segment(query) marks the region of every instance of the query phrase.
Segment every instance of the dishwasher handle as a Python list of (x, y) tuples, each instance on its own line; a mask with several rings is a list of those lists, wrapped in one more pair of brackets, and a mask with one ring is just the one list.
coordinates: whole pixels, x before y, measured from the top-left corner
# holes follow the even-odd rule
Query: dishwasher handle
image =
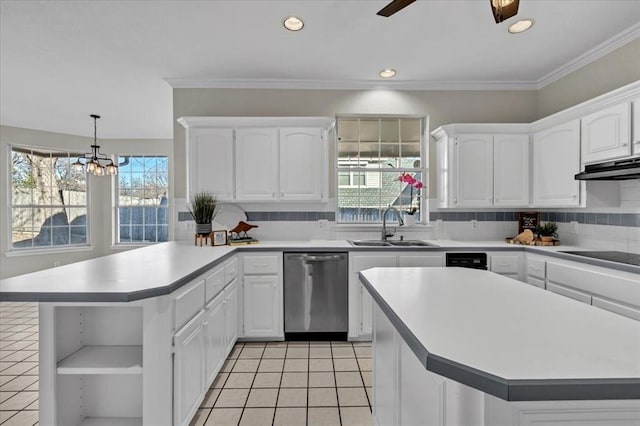
[(338, 261), (342, 259), (342, 255), (304, 255), (300, 258), (305, 261), (315, 261), (319, 262), (326, 261)]

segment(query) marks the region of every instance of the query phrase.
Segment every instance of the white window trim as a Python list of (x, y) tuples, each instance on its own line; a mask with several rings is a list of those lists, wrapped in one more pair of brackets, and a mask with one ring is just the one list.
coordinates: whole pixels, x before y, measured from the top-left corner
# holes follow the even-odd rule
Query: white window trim
[[(72, 154), (70, 149), (64, 148), (37, 146), (14, 144), (7, 144), (6, 168), (7, 190), (7, 206), (6, 210), (7, 214), (6, 228), (7, 232), (7, 251), (4, 253), (5, 257), (16, 257), (34, 255), (91, 251), (96, 247), (91, 244), (91, 201), (90, 180), (88, 175), (86, 175), (86, 202), (85, 206), (74, 206), (70, 208), (86, 208), (86, 243), (80, 244), (55, 245), (47, 246), (36, 246), (19, 248), (13, 247), (13, 242), (12, 237), (13, 229), (12, 210), (14, 207), (11, 200), (12, 186), (11, 165), (13, 148), (18, 147), (25, 149), (37, 150), (39, 149), (63, 153)], [(24, 206), (28, 208), (34, 205)]]
[[(423, 229), (432, 227), (429, 218), (429, 210), (428, 193), (431, 186), (429, 179), (429, 129), (430, 117), (419, 115), (396, 115), (374, 114), (356, 114), (354, 115), (341, 115), (337, 116), (336, 125), (338, 119), (346, 119), (350, 118), (363, 119), (383, 119), (387, 118), (408, 119), (420, 119), (422, 123), (420, 147), (420, 164), (423, 166), (419, 168), (403, 168), (393, 169), (399, 173), (419, 173), (423, 176), (422, 180), (425, 184), (425, 188), (423, 194), (420, 198), (421, 221), (416, 222), (415, 228)], [(364, 170), (370, 171), (388, 172), (392, 170), (385, 168), (374, 169), (350, 168), (345, 168), (338, 163), (349, 163), (358, 164), (367, 160), (360, 160), (356, 159), (339, 161), (338, 157), (339, 153), (339, 143), (337, 130), (333, 141), (335, 155), (334, 166), (336, 205), (335, 207), (336, 221), (334, 226), (337, 230), (348, 231), (350, 227), (353, 230), (361, 230), (379, 228), (381, 222), (339, 222), (339, 200), (338, 193), (340, 188), (355, 188), (358, 186), (340, 186), (338, 176), (339, 172)], [(411, 229), (415, 226), (404, 228)]]
[[(120, 187), (119, 182), (118, 175), (115, 175), (112, 185), (112, 230), (112, 243), (110, 247), (113, 250), (126, 250), (138, 247), (144, 247), (163, 243), (162, 241), (154, 242), (135, 241), (129, 242), (123, 242), (119, 241), (120, 226), (119, 219), (119, 213), (118, 209), (121, 207), (118, 203), (119, 199), (119, 191)], [(143, 153), (138, 153), (134, 154), (119, 154), (115, 155), (115, 160), (119, 163), (119, 157), (164, 157), (167, 161), (167, 180), (168, 184), (167, 191), (167, 206), (152, 206), (166, 208), (167, 212), (167, 241), (172, 240), (169, 238), (171, 223), (171, 209), (172, 207), (170, 185), (171, 185), (170, 176), (170, 166), (171, 157), (167, 154)]]

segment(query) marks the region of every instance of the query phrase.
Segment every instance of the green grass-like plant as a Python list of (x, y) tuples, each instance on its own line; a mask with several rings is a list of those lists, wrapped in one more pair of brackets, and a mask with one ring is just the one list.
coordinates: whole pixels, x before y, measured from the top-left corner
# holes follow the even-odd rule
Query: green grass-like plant
[(543, 224), (539, 224), (536, 228), (536, 233), (537, 233), (542, 236), (552, 236), (557, 237), (557, 233), (558, 225), (554, 222), (547, 222)]
[(214, 195), (207, 193), (197, 193), (192, 197), (191, 202), (190, 213), (197, 224), (208, 224), (212, 222), (218, 211), (218, 206), (216, 197)]

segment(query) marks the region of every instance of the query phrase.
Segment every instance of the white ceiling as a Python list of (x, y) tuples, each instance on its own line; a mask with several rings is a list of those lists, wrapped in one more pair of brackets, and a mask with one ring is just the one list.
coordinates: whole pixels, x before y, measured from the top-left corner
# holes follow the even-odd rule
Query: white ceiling
[[(421, 0), (390, 18), (375, 16), (388, 0), (224, 1), (0, 1), (0, 122), (5, 125), (90, 136), (93, 129), (89, 113), (102, 114), (97, 133), (101, 138), (172, 138), (172, 90), (166, 79), (179, 86), (231, 86), (366, 87), (382, 84), (376, 72), (389, 67), (399, 70), (392, 84), (415, 88), (488, 87), (537, 88), (562, 67), (614, 38), (626, 41), (640, 34), (640, 0), (522, 0), (517, 18), (532, 17), (537, 22), (531, 31), (513, 36), (505, 31), (510, 21), (496, 26), (490, 11), (489, 0)], [(280, 22), (287, 15), (298, 15), (306, 21), (305, 29), (297, 34), (284, 30)]]

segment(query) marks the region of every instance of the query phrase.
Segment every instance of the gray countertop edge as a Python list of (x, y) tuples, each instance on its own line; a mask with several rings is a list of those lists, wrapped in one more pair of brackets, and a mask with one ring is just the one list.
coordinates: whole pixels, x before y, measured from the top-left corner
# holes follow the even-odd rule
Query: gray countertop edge
[[(0, 302), (51, 302), (55, 303), (70, 302), (104, 303), (125, 302), (131, 302), (170, 294), (204, 273), (208, 270), (224, 261), (235, 254), (234, 250), (212, 261), (168, 285), (160, 287), (156, 287), (130, 292), (95, 292), (89, 293), (67, 292), (42, 292), (36, 293), (30, 292), (0, 292)], [(37, 299), (33, 298), (37, 294)]]
[(359, 278), (376, 303), (391, 322), (400, 335), (427, 370), (507, 401), (545, 401), (578, 400), (613, 400), (640, 399), (640, 378), (549, 379), (541, 380), (506, 379), (492, 374), (454, 361), (429, 352), (392, 309), (363, 275), (359, 272)]
[(412, 251), (437, 252), (496, 252), (501, 251), (530, 252), (542, 255), (631, 273), (640, 274), (640, 267), (613, 262), (594, 259), (546, 250), (542, 248), (519, 245), (495, 246), (468, 246), (392, 247), (361, 247), (332, 245), (311, 247), (299, 246), (294, 243), (290, 246), (281, 245), (275, 246), (235, 246), (234, 250), (216, 259), (168, 285), (130, 292), (79, 293), (41, 292), (0, 292), (0, 301), (25, 302), (128, 302), (165, 295), (173, 292), (216, 265), (239, 252), (271, 252), (275, 251), (290, 252), (379, 252), (383, 251), (402, 252)]

